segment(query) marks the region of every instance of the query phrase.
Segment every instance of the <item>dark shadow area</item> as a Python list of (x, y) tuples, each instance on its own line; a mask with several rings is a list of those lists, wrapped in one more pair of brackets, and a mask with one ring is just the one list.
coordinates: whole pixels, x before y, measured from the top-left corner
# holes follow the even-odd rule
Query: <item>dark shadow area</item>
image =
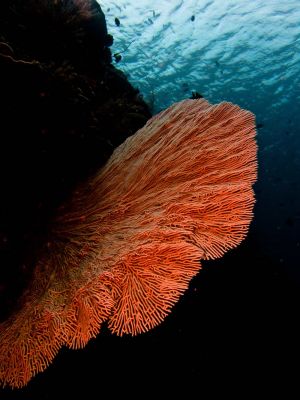
[(78, 351), (63, 349), (46, 371), (35, 378), (24, 389), (11, 391), (10, 389), (2, 391), (2, 399), (52, 399), (58, 396), (74, 396), (78, 394), (88, 397), (103, 395), (102, 390), (107, 390), (112, 395), (138, 397), (141, 393), (174, 395), (184, 391), (186, 397), (190, 393), (231, 394), (254, 393), (258, 390), (267, 390), (270, 384), (273, 390), (287, 383), (287, 379), (293, 379), (293, 371), (299, 355), (299, 330), (297, 318), (299, 299), (299, 287), (286, 275), (284, 266), (277, 264), (258, 248), (254, 236), (256, 231), (251, 231), (249, 238), (238, 249), (231, 251), (220, 260), (205, 262), (202, 270), (192, 282), (189, 289), (163, 323), (151, 332), (135, 337), (117, 337), (109, 333), (104, 327), (101, 334), (83, 349)]
[[(16, 308), (17, 300), (29, 281), (41, 247), (47, 240), (48, 229), (58, 206), (68, 198), (76, 186), (90, 176), (105, 163), (115, 148), (144, 124), (151, 115), (149, 110), (136, 89), (131, 86), (123, 73), (112, 66), (109, 47), (113, 41), (107, 32), (104, 16), (97, 2), (90, 1), (91, 8), (86, 10), (80, 1), (53, 2), (53, 10), (49, 14), (48, 1), (28, 2), (14, 0), (0, 2), (0, 82), (1, 118), (0, 174), (1, 184), (0, 215), (0, 285), (1, 321)], [(193, 279), (188, 290), (163, 323), (154, 330), (136, 337), (115, 337), (104, 326), (101, 333), (82, 350), (62, 349), (49, 367), (30, 381), (26, 387), (18, 390), (0, 389), (0, 399), (5, 400), (48, 400), (81, 396), (85, 399), (102, 398), (106, 396), (126, 398), (153, 396), (171, 396), (183, 391), (188, 399), (190, 393), (197, 393), (201, 399), (204, 392), (228, 394), (237, 393), (242, 399), (245, 393), (282, 385), (287, 375), (291, 379), (299, 357), (299, 344), (298, 309), (300, 297), (300, 280), (294, 279), (290, 265), (297, 262), (288, 251), (288, 245), (274, 256), (261, 244), (264, 233), (259, 212), (252, 225), (247, 239), (237, 248), (218, 260), (204, 262), (202, 271)], [(296, 241), (299, 226), (297, 218), (287, 216), (284, 227)], [(259, 201), (263, 188), (262, 184), (257, 187)], [(55, 9), (63, 4), (67, 5), (61, 10)]]
[(45, 0), (27, 2), (15, 0), (0, 2), (0, 98), (1, 102), (0, 167), (1, 194), (0, 201), (0, 320), (4, 320), (16, 306), (18, 298), (30, 280), (34, 265), (41, 249), (46, 242), (51, 223), (58, 207), (66, 201), (77, 186), (95, 173), (108, 159), (116, 147), (145, 124), (151, 115), (148, 107), (139, 94), (138, 90), (132, 87), (123, 73), (112, 65), (110, 49), (113, 39), (107, 32), (105, 18), (97, 1), (76, 0), (52, 2)]

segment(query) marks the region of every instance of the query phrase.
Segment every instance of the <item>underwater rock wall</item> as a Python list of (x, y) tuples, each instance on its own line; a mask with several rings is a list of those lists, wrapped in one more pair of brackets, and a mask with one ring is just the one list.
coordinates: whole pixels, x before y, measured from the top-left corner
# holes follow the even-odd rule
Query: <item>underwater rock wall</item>
[(115, 148), (144, 124), (151, 115), (138, 90), (131, 85), (123, 73), (111, 64), (112, 56), (109, 48), (114, 38), (107, 33), (105, 17), (97, 1), (63, 0), (50, 2), (46, 0), (26, 1), (13, 0), (0, 2), (0, 88), (1, 112), (0, 172), (1, 186), (0, 211), (0, 281), (1, 321), (5, 318), (15, 305), (16, 300), (30, 278), (39, 247), (46, 239), (52, 216), (57, 208), (70, 194), (75, 187), (105, 163)]

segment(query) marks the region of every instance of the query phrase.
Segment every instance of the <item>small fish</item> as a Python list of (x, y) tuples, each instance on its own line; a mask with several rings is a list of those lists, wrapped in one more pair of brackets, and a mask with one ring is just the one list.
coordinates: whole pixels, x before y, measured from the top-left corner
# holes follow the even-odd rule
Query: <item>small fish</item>
[(115, 53), (113, 56), (115, 60), (116, 63), (119, 63), (122, 59), (122, 55), (119, 53)]
[(115, 20), (115, 24), (118, 28), (120, 25), (120, 21), (116, 16), (115, 18), (114, 22)]
[(190, 19), (192, 22), (195, 21), (195, 15), (192, 15)]
[(196, 91), (192, 91), (192, 97), (191, 95), (190, 99), (196, 99), (203, 98), (202, 94), (201, 94)]

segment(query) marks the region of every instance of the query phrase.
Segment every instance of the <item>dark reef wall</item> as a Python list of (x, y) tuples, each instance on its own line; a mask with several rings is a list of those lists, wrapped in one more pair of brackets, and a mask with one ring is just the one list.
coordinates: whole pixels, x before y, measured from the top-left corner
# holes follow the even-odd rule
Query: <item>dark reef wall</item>
[(0, 320), (4, 320), (12, 310), (30, 278), (41, 243), (47, 240), (47, 232), (56, 208), (68, 198), (77, 185), (105, 163), (115, 148), (144, 124), (151, 115), (147, 106), (142, 100), (137, 89), (131, 86), (123, 73), (111, 64), (111, 53), (109, 49), (113, 39), (107, 32), (105, 17), (98, 3), (93, 0), (2, 0), (0, 4), (0, 116), (1, 120), (0, 145), (0, 300), (1, 307)]

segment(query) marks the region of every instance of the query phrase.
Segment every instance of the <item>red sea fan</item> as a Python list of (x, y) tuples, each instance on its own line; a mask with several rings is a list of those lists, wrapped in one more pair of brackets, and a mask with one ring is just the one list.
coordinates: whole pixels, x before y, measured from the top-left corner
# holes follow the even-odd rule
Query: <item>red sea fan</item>
[(200, 260), (220, 257), (229, 249), (238, 245), (246, 235), (253, 214), (254, 196), (252, 186), (256, 179), (257, 169), (254, 115), (230, 103), (211, 105), (203, 99), (179, 102), (152, 118), (146, 125), (117, 148), (103, 169), (86, 184), (79, 188), (70, 202), (61, 209), (52, 230), (52, 235), (40, 258), (31, 286), (24, 295), (21, 309), (0, 326), (0, 380), (4, 386), (22, 387), (37, 373), (45, 369), (63, 344), (73, 348), (83, 347), (90, 339), (98, 334), (102, 323), (106, 320), (111, 331), (119, 335), (128, 334), (135, 335), (153, 328), (163, 320), (200, 268)]

